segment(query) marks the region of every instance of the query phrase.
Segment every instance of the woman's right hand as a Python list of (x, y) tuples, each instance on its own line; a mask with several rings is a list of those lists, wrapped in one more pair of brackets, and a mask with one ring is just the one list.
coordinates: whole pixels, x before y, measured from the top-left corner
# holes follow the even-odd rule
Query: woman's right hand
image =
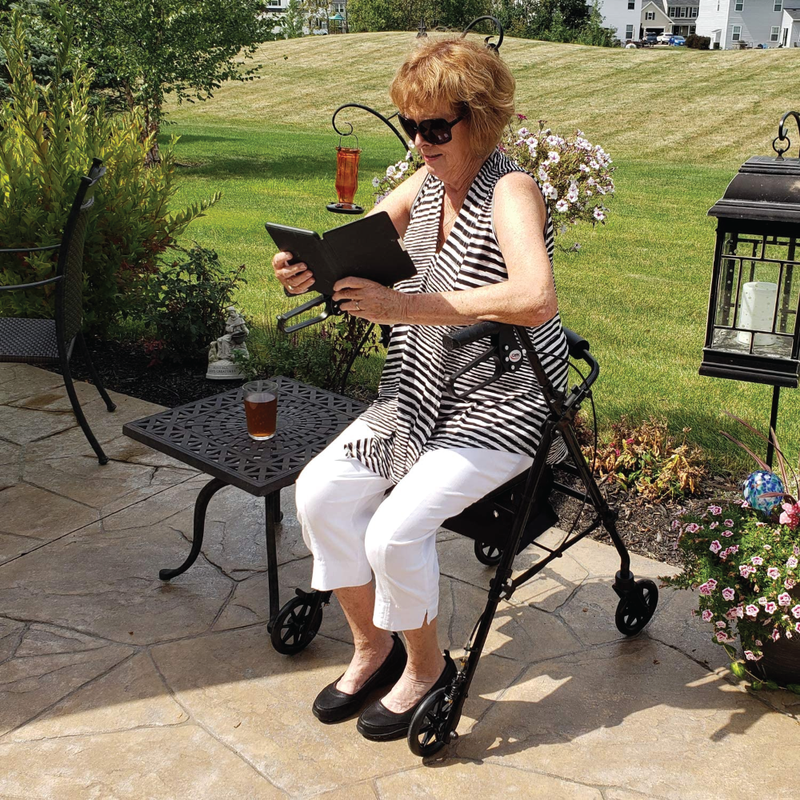
[(294, 295), (304, 293), (313, 287), (314, 280), (313, 275), (304, 262), (289, 264), (293, 257), (292, 253), (285, 251), (280, 251), (272, 258), (272, 266), (276, 276), (287, 292)]

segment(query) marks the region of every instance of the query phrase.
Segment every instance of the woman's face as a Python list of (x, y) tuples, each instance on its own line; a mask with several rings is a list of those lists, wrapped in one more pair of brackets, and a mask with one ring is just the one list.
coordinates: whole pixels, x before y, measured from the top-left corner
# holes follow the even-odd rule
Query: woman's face
[[(451, 128), (452, 140), (443, 145), (432, 144), (424, 139), (418, 131), (414, 141), (416, 148), (424, 160), (428, 172), (446, 183), (458, 183), (462, 179), (473, 178), (472, 172), (477, 159), (472, 152), (469, 122), (468, 118), (460, 121)], [(426, 107), (405, 109), (403, 116), (418, 123), (430, 119), (444, 119), (451, 123), (463, 113), (445, 104)]]

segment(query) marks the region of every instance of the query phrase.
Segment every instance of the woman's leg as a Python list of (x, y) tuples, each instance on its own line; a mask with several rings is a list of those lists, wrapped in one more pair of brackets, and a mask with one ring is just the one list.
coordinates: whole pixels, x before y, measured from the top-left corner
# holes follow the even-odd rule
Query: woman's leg
[(408, 645), (408, 661), (404, 674), (382, 702), (390, 711), (403, 712), (417, 703), (437, 680), (443, 670), (444, 662), (437, 640), (437, 628), (439, 572), (434, 535), (442, 523), (529, 467), (532, 460), (526, 456), (503, 452), (474, 449), (442, 450), (426, 452), (375, 511), (366, 533), (366, 554), (375, 575), (376, 591), (374, 622), (377, 628), (403, 631)]

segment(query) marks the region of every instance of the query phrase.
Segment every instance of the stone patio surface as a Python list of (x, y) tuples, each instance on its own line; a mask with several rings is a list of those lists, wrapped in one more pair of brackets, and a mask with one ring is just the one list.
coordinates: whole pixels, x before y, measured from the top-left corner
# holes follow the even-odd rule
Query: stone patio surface
[[(411, 755), (405, 742), (371, 743), (358, 736), (354, 720), (323, 727), (309, 711), (316, 692), (342, 672), (350, 654), (347, 626), (336, 603), (327, 608), (320, 633), (305, 651), (291, 658), (277, 654), (268, 641), (263, 502), (230, 487), (211, 501), (204, 552), (194, 567), (168, 585), (158, 580), (158, 568), (177, 566), (188, 552), (193, 501), (205, 477), (120, 435), (123, 423), (156, 412), (159, 407), (116, 394), (117, 412), (108, 414), (94, 388), (83, 383), (78, 390), (92, 427), (112, 461), (99, 467), (70, 411), (59, 376), (28, 366), (0, 365), (0, 798), (347, 798), (445, 798), (510, 795), (526, 798), (632, 800), (636, 798), (796, 798), (800, 755), (800, 698), (783, 692), (750, 694), (731, 679), (724, 651), (709, 641), (709, 629), (689, 615), (695, 600), (687, 593), (662, 589), (657, 616), (641, 636), (626, 640), (615, 629), (612, 578), (620, 563), (612, 547), (586, 539), (501, 606), (459, 727), (460, 739), (427, 763)], [(458, 656), (483, 606), (491, 572), (475, 560), (470, 541), (443, 531), (440, 538), (442, 642)], [(308, 587), (311, 566), (294, 514), (292, 490), (285, 490), (279, 544), (282, 602), (296, 586)], [(671, 568), (634, 555), (636, 577), (658, 577)], [(518, 558), (520, 568), (538, 557), (532, 547)]]

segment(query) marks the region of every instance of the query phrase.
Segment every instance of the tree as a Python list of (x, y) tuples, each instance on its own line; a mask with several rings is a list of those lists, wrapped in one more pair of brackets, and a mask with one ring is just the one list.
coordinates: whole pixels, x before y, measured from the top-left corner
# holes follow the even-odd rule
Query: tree
[(417, 28), (421, 19), (430, 27), (442, 26), (457, 30), (462, 29), (475, 18), (489, 13), (490, 0), (348, 0), (348, 23), (351, 31), (413, 30)]
[(268, 22), (259, 14), (262, 4), (260, 0), (73, 0), (69, 8), (88, 62), (116, 76), (120, 95), (129, 109), (140, 106), (144, 112), (144, 135), (157, 133), (163, 119), (165, 98), (172, 93), (179, 102), (209, 99), (224, 80), (252, 80), (258, 69), (246, 69), (244, 59), (250, 58), (260, 42), (272, 38)]
[(298, 0), (289, 0), (286, 12), (280, 22), (281, 31), (280, 36), (287, 39), (303, 37), (303, 15), (301, 6)]

